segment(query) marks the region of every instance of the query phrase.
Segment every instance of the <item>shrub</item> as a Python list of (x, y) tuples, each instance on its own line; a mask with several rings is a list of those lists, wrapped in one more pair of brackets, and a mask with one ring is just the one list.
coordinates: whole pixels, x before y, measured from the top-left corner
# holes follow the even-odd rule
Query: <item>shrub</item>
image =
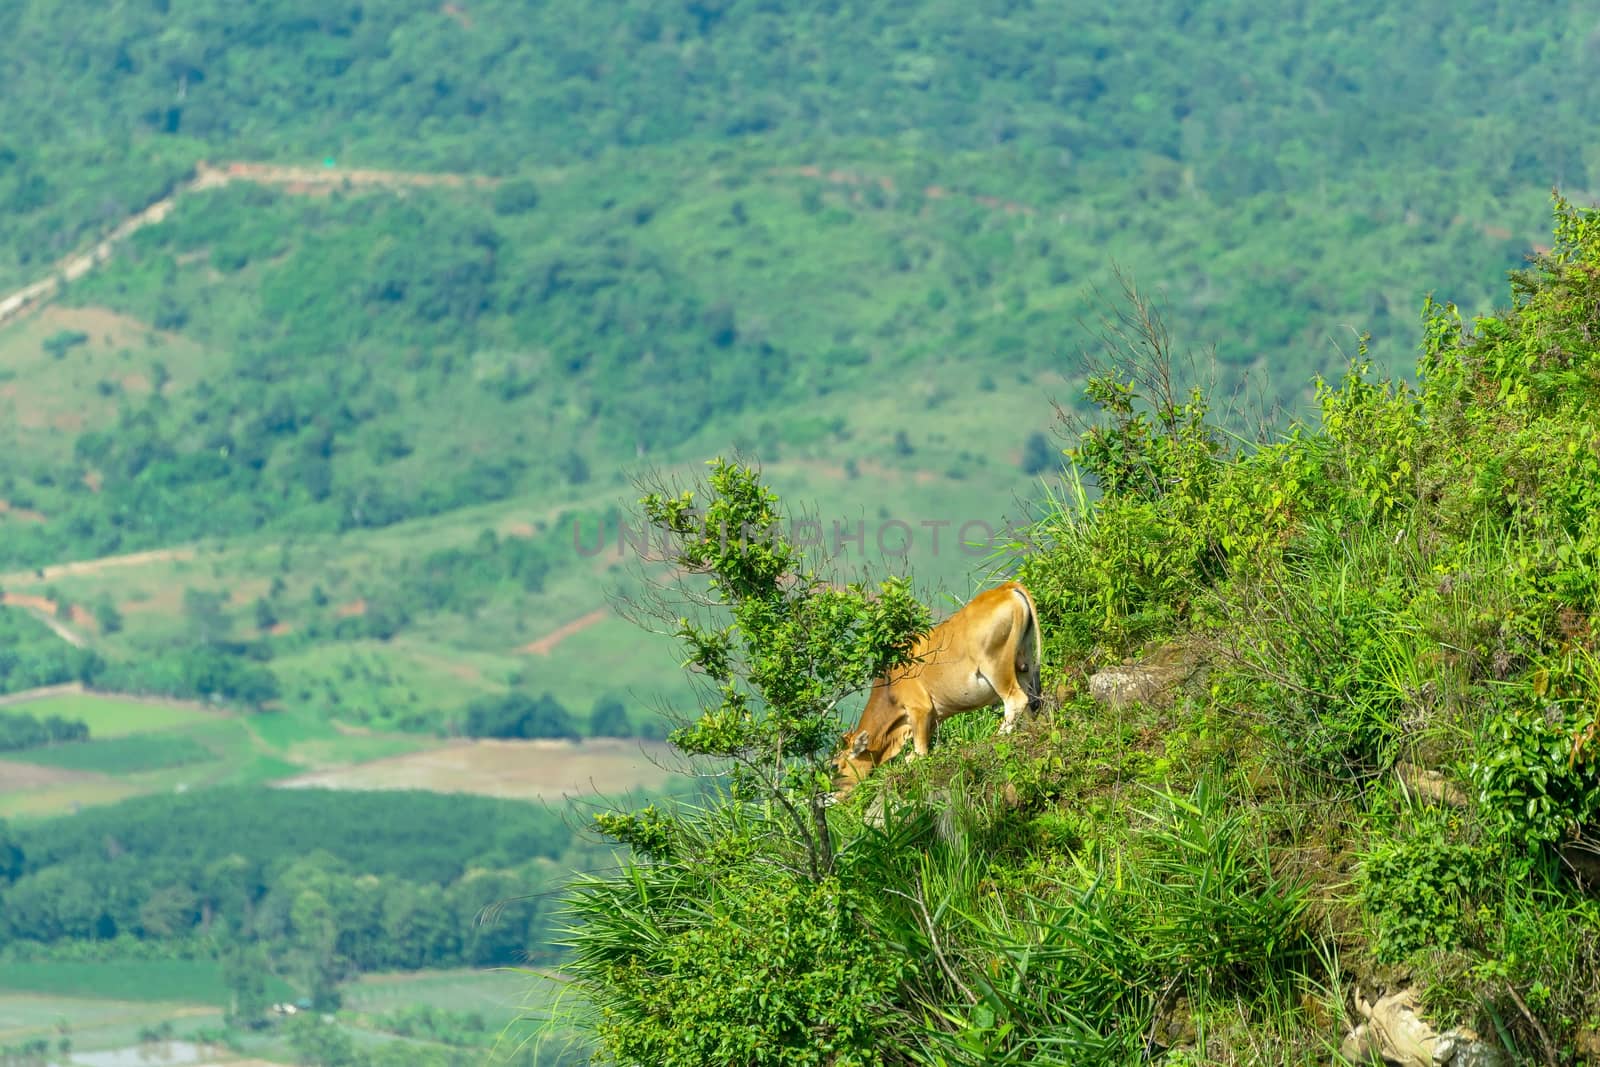
[(1448, 951), (1462, 945), (1474, 924), (1472, 913), (1487, 891), (1492, 858), (1483, 847), (1453, 840), (1441, 818), (1425, 819), (1409, 834), (1380, 840), (1365, 860), (1360, 879), (1360, 901), (1375, 930), (1374, 947), (1379, 961), (1396, 962), (1420, 951)]

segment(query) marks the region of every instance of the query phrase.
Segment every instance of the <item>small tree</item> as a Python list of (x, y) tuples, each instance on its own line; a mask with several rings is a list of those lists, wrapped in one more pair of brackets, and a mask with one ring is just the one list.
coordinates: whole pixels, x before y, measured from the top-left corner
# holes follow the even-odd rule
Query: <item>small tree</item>
[(1049, 469), (1052, 465), (1060, 463), (1060, 452), (1052, 447), (1043, 433), (1036, 431), (1029, 435), (1025, 442), (1020, 465), (1024, 473), (1031, 476), (1039, 474)]
[(123, 618), (120, 611), (110, 596), (104, 594), (96, 600), (93, 610), (95, 618), (102, 633), (109, 635), (119, 632), (123, 625)]
[(861, 876), (875, 865), (835, 859), (855, 853), (854, 842), (837, 848), (830, 823), (831, 757), (842, 738), (837, 702), (866, 688), (876, 674), (906, 662), (929, 617), (902, 579), (887, 579), (874, 589), (826, 580), (809, 561), (807, 547), (822, 541), (816, 523), (787, 525), (755, 469), (717, 459), (705, 484), (685, 493), (649, 485), (642, 510), (675, 577), (621, 607), (650, 629), (677, 637), (702, 696), (700, 713), (671, 732), (670, 741), (682, 754), (709, 762), (722, 789), (676, 810), (597, 815), (599, 828), (635, 850), (617, 872), (575, 879), (567, 896), (568, 972), (582, 993), (604, 1053), (617, 1062), (689, 1067), (710, 1063), (823, 1067), (873, 1063), (902, 979), (914, 965), (871, 927), (883, 892)]
[(625, 705), (613, 697), (602, 697), (594, 704), (589, 717), (589, 736), (594, 737), (628, 737), (634, 733)]
[[(769, 804), (792, 826), (813, 879), (832, 872), (835, 850), (825, 811), (832, 795), (829, 759), (838, 747), (842, 728), (834, 708), (842, 699), (865, 690), (876, 675), (908, 661), (912, 643), (930, 624), (927, 609), (913, 598), (907, 578), (888, 577), (872, 592), (863, 583), (839, 584), (822, 577), (808, 561), (803, 540), (820, 544), (820, 526), (795, 523), (786, 528), (776, 496), (761, 484), (758, 470), (718, 458), (705, 486), (678, 492), (650, 484), (641, 503), (645, 519), (659, 537), (665, 559), (682, 577), (647, 601), (623, 606), (637, 621), (664, 623), (686, 650), (685, 666), (698, 682), (704, 699), (700, 716), (670, 733), (669, 742), (688, 756), (710, 758), (731, 777), (730, 801)], [(632, 844), (640, 831), (651, 835), (657, 820), (628, 816), (599, 816), (602, 829)]]

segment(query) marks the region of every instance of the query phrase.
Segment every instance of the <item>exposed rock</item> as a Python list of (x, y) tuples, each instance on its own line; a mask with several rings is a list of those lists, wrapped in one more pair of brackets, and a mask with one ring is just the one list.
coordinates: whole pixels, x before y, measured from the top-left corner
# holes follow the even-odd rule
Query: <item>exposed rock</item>
[(1433, 803), (1439, 803), (1464, 809), (1469, 803), (1469, 797), (1439, 771), (1403, 762), (1395, 764), (1395, 773), (1401, 782), (1411, 794)]
[(1345, 1037), (1339, 1049), (1339, 1057), (1350, 1064), (1365, 1066), (1384, 1063), (1376, 1044), (1366, 1024), (1361, 1024)]
[(1450, 1067), (1505, 1067), (1509, 1062), (1508, 1057), (1499, 1050), (1477, 1039), (1475, 1035), (1469, 1040), (1462, 1036), (1472, 1032), (1464, 1029), (1458, 1033), (1457, 1042), (1451, 1058), (1447, 1061)]
[(1152, 1036), (1157, 1043), (1166, 1048), (1188, 1047), (1194, 1045), (1198, 1039), (1197, 1030), (1193, 1020), (1191, 1007), (1188, 998), (1179, 996), (1170, 1009), (1157, 1018), (1153, 1030)]
[(1340, 1057), (1352, 1064), (1382, 1064), (1391, 1067), (1504, 1067), (1509, 1062), (1502, 1052), (1480, 1040), (1471, 1029), (1460, 1028), (1441, 1034), (1418, 1015), (1419, 999), (1415, 988), (1406, 988), (1380, 998), (1370, 1005), (1358, 994), (1355, 998), (1355, 1008), (1366, 1019), (1346, 1037), (1340, 1047)]
[(1407, 989), (1378, 1000), (1373, 1006), (1367, 1024), (1385, 1059), (1406, 1067), (1432, 1067), (1439, 1061), (1435, 1055), (1441, 1037), (1417, 1013), (1417, 998), (1414, 990)]
[(1139, 663), (1107, 667), (1090, 676), (1089, 689), (1092, 699), (1104, 706), (1115, 709), (1136, 703), (1158, 706), (1171, 702), (1180, 688), (1196, 675), (1203, 663), (1203, 657), (1199, 648), (1191, 643), (1174, 643), (1158, 649)]

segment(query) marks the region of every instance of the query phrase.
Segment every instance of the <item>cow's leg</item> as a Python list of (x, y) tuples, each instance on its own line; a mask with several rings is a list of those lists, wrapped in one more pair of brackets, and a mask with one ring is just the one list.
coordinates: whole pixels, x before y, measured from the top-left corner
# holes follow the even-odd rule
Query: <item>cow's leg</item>
[(1019, 720), (1030, 708), (1030, 700), (1019, 685), (1012, 692), (1004, 697), (1005, 712), (999, 733), (1008, 734), (1014, 730)]
[(988, 682), (1004, 704), (1005, 711), (999, 733), (1010, 734), (1015, 728), (1020, 718), (1031, 709), (1032, 703), (1025, 687), (1019, 680), (1012, 661), (1002, 661)]
[(907, 760), (929, 753), (932, 744), (936, 718), (931, 703), (906, 708), (910, 723), (913, 751), (907, 754)]

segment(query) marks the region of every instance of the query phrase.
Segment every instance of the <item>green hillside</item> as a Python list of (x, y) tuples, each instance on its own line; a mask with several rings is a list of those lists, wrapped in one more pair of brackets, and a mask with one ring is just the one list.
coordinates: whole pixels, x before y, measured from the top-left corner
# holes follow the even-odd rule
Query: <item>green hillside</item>
[[(140, 811), (157, 823), (219, 787), (234, 788), (217, 841), (242, 832), (267, 785), (334, 784), (354, 792), (258, 803), (336, 828), (368, 816), (364, 789), (436, 789), (427, 817), (455, 827), (513, 799), (656, 791), (667, 716), (698, 706), (677, 654), (623, 617), (673, 571), (643, 547), (636, 478), (691, 483), (711, 456), (744, 455), (842, 561), (835, 579), (909, 572), (917, 597), (940, 615), (983, 584), (1018, 528), (1062, 521), (1057, 405), (1084, 417), (1087, 362), (1128, 278), (1159, 300), (1182, 380), (1203, 383), (1219, 421), (1248, 438), (1322, 411), (1313, 379), (1337, 380), (1363, 346), (1380, 373), (1411, 376), (1427, 293), (1447, 293), (1468, 316), (1491, 311), (1509, 272), (1545, 243), (1551, 186), (1582, 204), (1600, 187), (1589, 116), (1600, 110), (1600, 41), (1587, 7), (1431, 0), (1400, 13), (1378, 4), (913, 2), (361, 0), (16, 2), (0, 5), (0, 692), (0, 809), (26, 845), (13, 865), (0, 830), (0, 915), (17, 893), (52, 934), (1, 926), (0, 961), (185, 960), (198, 976), (293, 927), (303, 953), (268, 961), (298, 992), (378, 968), (455, 967), (474, 959), (459, 928), (408, 956), (380, 945), (444, 874), (362, 867), (342, 837), (295, 876), (338, 897), (329, 921), (314, 900), (295, 911), (271, 857), (252, 875), (253, 908), (216, 942), (207, 898), (146, 881), (105, 907), (50, 912), (51, 884), (111, 884), (115, 835), (60, 831)], [(1058, 658), (1129, 651), (1194, 606), (1155, 553), (1081, 574), (1049, 595)], [(440, 1034), (482, 1033), (458, 1018), (397, 1017), (350, 1024), (319, 1048), (316, 1030), (264, 1027), (247, 1052), (308, 1062), (466, 1061)], [(560, 882), (512, 844), (464, 847), (451, 863), (483, 863), (493, 887)], [(552, 958), (543, 905), (492, 956)], [(603, 862), (563, 824), (536, 861)], [(450, 867), (450, 923), (466, 924), (472, 872)], [(1136, 543), (1181, 521), (1158, 515), (1117, 529)], [(377, 905), (355, 887), (381, 875), (397, 903)], [(77, 851), (43, 860), (54, 837)]]
[[(780, 534), (723, 552), (668, 497), (652, 501), (652, 519), (683, 533), (679, 582), (706, 604), (677, 634), (687, 665), (707, 678), (705, 714), (673, 735), (675, 746), (726, 767), (733, 783), (713, 804), (600, 813), (596, 825), (634, 851), (626, 868), (583, 880), (567, 898), (572, 966), (606, 1062), (966, 1065), (1594, 1063), (1599, 1017), (1600, 676), (1594, 610), (1599, 589), (1600, 213), (1558, 205), (1555, 250), (1514, 279), (1511, 308), (1467, 320), (1453, 304), (1429, 307), (1416, 391), (1359, 365), (1319, 390), (1318, 416), (1259, 443), (1229, 435), (1202, 393), (1164, 391), (1168, 367), (1155, 349), (1118, 348), (1090, 387), (1101, 409), (1076, 440), (1074, 470), (1104, 493), (1063, 498), (1011, 553), (1010, 566), (1031, 591), (1044, 644), (1043, 707), (1007, 736), (992, 711), (947, 720), (931, 753), (882, 765), (841, 800), (831, 702), (877, 675), (924, 625), (890, 583), (874, 598), (816, 583)], [(722, 467), (699, 490), (712, 514), (756, 515), (780, 506), (751, 471)], [(918, 707), (915, 682), (884, 703), (883, 736), (861, 727), (867, 753)], [(917, 676), (951, 707), (954, 672)], [(970, 645), (998, 647), (998, 622), (969, 631)], [(980, 653), (953, 640), (929, 654)], [(820, 662), (805, 653), (821, 639), (834, 654)], [(1159, 336), (1136, 314), (1134, 340)]]

